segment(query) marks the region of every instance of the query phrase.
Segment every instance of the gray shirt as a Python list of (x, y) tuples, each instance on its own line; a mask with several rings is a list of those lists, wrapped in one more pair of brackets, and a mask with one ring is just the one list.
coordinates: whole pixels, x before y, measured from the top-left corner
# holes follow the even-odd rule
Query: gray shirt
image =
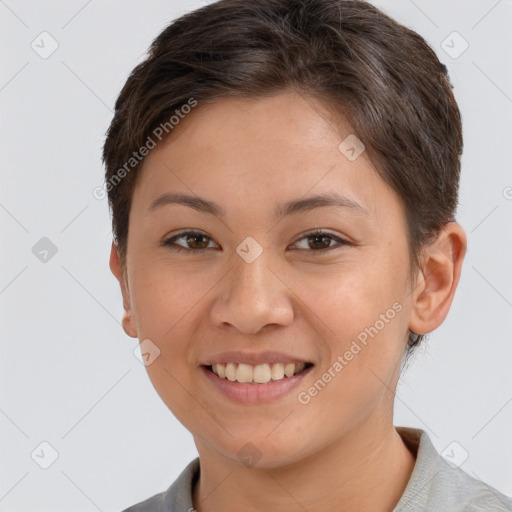
[[(512, 512), (512, 498), (506, 496), (494, 488), (471, 476), (457, 467), (453, 467), (438, 454), (426, 432), (420, 429), (396, 427), (404, 442), (416, 457), (416, 463), (404, 493), (392, 512), (477, 512)], [(184, 470), (167, 490), (127, 509), (122, 512), (193, 512), (192, 489), (199, 475), (199, 458), (195, 458)]]

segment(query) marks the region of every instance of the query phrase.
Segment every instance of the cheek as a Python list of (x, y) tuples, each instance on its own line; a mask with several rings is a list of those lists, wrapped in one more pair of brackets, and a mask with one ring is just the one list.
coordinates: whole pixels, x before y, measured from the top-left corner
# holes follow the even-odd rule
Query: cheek
[(191, 371), (196, 363), (194, 356), (194, 326), (204, 306), (204, 295), (213, 285), (207, 275), (194, 274), (184, 275), (163, 265), (154, 264), (139, 268), (133, 280), (134, 309), (140, 340), (148, 339), (158, 347), (158, 357), (146, 369), (154, 387), (162, 399), (180, 421), (186, 424), (190, 398), (189, 393), (194, 394), (194, 378)]
[[(371, 261), (360, 263), (331, 276), (330, 284), (313, 281), (308, 284), (308, 296), (313, 310), (328, 328), (325, 332), (329, 348), (329, 358), (323, 361), (322, 371), (331, 373), (326, 375), (324, 380), (335, 383), (329, 385), (332, 393), (336, 388), (346, 402), (363, 400), (366, 395), (370, 400), (381, 392), (383, 386), (378, 377), (387, 382), (392, 381), (405, 349), (405, 334), (407, 330), (406, 277), (407, 267), (397, 268), (393, 259), (387, 257), (379, 258), (377, 254)], [(325, 401), (341, 399), (337, 395), (329, 396), (324, 396)]]
[(196, 308), (201, 308), (201, 301), (218, 279), (210, 272), (183, 271), (182, 269), (156, 261), (152, 262), (143, 266), (138, 266), (131, 279), (132, 303), (133, 308), (141, 335), (161, 340), (173, 337), (174, 333), (179, 332), (194, 317)]
[(385, 315), (384, 321), (390, 319), (394, 322), (385, 322), (387, 331), (390, 323), (397, 324), (394, 320), (399, 317), (397, 309), (403, 309), (405, 282), (405, 275), (403, 271), (386, 264), (376, 257), (366, 262), (361, 261), (349, 266), (341, 266), (327, 274), (321, 279), (312, 279), (302, 285), (303, 295), (313, 310), (325, 323), (330, 329), (332, 334), (341, 340), (357, 337), (358, 334), (378, 322), (377, 328), (383, 331), (380, 320), (381, 315)]
[[(205, 413), (199, 405), (201, 401), (195, 388), (194, 364), (194, 326), (204, 306), (204, 295), (214, 284), (207, 275), (189, 273), (185, 274), (177, 272), (175, 268), (154, 262), (139, 269), (133, 280), (134, 311), (141, 339), (149, 339), (158, 347), (159, 355), (146, 369), (153, 386), (163, 401), (176, 417), (186, 428), (193, 429), (198, 417)], [(196, 396), (195, 406), (191, 407), (191, 396)]]

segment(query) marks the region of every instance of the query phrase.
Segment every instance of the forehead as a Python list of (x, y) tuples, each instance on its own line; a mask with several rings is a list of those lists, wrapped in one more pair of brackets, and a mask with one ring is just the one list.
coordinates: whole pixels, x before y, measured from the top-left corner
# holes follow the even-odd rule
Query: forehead
[(165, 191), (179, 191), (214, 198), (221, 203), (228, 203), (236, 210), (246, 211), (250, 201), (253, 206), (279, 202), (311, 194), (337, 192), (367, 207), (376, 216), (380, 206), (389, 201), (397, 202), (398, 198), (378, 174), (364, 151), (356, 160), (347, 157), (345, 140), (357, 143), (350, 124), (339, 115), (335, 115), (322, 104), (314, 99), (291, 92), (285, 92), (268, 97), (254, 99), (230, 97), (199, 105), (175, 126), (170, 136), (148, 154), (138, 177), (133, 203), (146, 207)]

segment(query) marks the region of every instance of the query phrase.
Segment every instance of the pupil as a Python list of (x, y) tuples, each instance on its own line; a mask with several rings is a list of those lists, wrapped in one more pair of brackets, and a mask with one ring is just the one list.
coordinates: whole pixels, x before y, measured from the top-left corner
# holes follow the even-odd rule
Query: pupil
[(327, 246), (321, 242), (322, 239), (325, 240), (328, 238), (322, 235), (313, 235), (314, 242), (312, 243), (316, 244), (323, 245), (322, 249), (323, 248), (327, 247), (329, 242), (327, 242)]
[(201, 241), (200, 243), (201, 238), (204, 238), (204, 236), (200, 234), (196, 235), (193, 235), (188, 238), (188, 243), (196, 244), (201, 245)]

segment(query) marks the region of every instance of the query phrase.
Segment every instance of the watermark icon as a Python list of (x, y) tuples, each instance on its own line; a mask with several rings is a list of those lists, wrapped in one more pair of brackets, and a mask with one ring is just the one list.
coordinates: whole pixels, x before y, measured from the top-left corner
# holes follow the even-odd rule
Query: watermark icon
[(453, 469), (460, 467), (468, 458), (469, 454), (461, 444), (456, 441), (452, 441), (441, 453), (441, 455), (444, 459), (450, 466)]
[(262, 246), (252, 237), (248, 236), (237, 246), (236, 251), (242, 259), (248, 263), (252, 263), (254, 261), (262, 254), (263, 250)]
[(43, 263), (49, 262), (58, 251), (57, 247), (48, 237), (42, 237), (32, 248), (32, 253)]
[(47, 469), (58, 459), (59, 455), (56, 449), (47, 441), (43, 441), (33, 450), (31, 454), (31, 458), (43, 469)]
[(457, 59), (469, 48), (469, 44), (463, 37), (459, 32), (453, 31), (441, 42), (441, 48), (453, 59)]
[(512, 200), (512, 186), (508, 186), (503, 189), (503, 194), (504, 198), (508, 200)]
[(237, 456), (242, 463), (247, 467), (253, 467), (261, 459), (262, 455), (261, 451), (252, 443), (248, 442), (237, 452)]
[(354, 134), (350, 134), (339, 144), (338, 149), (348, 160), (352, 162), (356, 160), (365, 150), (365, 146), (363, 142)]
[(371, 326), (366, 328), (357, 335), (357, 341), (353, 340), (350, 347), (342, 355), (338, 355), (335, 362), (329, 367), (315, 383), (306, 390), (299, 392), (297, 396), (299, 403), (306, 405), (310, 403), (311, 399), (319, 394), (349, 363), (355, 356), (361, 352), (362, 348), (366, 347), (369, 340), (368, 337), (372, 339), (400, 312), (403, 308), (401, 303), (397, 301), (384, 313), (379, 315), (379, 319)]
[(145, 143), (135, 151), (133, 151), (132, 156), (110, 177), (104, 185), (95, 187), (92, 192), (94, 198), (101, 200), (130, 173), (148, 155), (150, 151), (156, 147), (157, 143), (163, 140), (192, 110), (199, 102), (192, 97), (184, 104), (180, 108), (175, 110), (174, 114), (166, 121), (157, 126), (147, 138)]
[(31, 47), (42, 59), (46, 60), (58, 49), (59, 45), (57, 41), (52, 35), (45, 31), (42, 31), (31, 43)]
[(149, 339), (145, 339), (134, 349), (133, 353), (137, 360), (142, 363), (146, 367), (150, 365), (160, 356), (161, 352), (157, 345)]

